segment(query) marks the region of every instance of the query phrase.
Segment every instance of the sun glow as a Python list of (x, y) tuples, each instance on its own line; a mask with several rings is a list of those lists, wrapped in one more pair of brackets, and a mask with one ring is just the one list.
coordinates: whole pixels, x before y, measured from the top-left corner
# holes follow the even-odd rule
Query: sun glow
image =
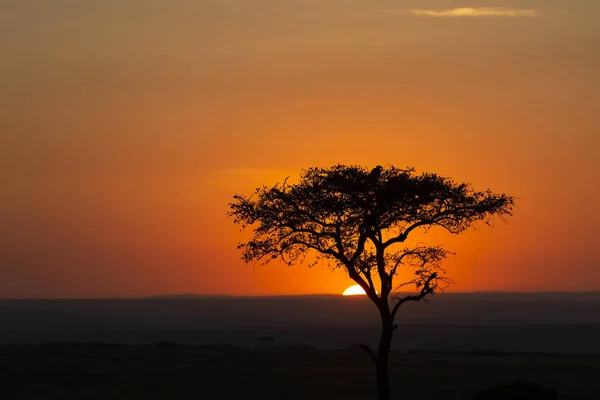
[(364, 295), (366, 294), (363, 288), (359, 285), (354, 285), (349, 287), (344, 291), (342, 295), (345, 296), (349, 296)]

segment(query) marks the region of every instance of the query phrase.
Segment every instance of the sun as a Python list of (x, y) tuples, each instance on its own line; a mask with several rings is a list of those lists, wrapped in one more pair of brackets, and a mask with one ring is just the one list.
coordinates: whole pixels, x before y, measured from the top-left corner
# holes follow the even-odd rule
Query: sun
[(342, 295), (345, 296), (349, 296), (364, 295), (366, 294), (363, 288), (359, 285), (354, 285), (349, 287), (344, 291)]

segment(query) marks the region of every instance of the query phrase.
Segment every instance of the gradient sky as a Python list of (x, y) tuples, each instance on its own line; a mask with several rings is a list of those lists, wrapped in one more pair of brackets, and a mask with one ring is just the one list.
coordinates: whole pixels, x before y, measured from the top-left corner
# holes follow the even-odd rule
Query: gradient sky
[(352, 283), (341, 273), (322, 268), (253, 267), (243, 265), (235, 246), (244, 237), (225, 215), (231, 196), (299, 173), (302, 168), (340, 163), (409, 166), (471, 182), (477, 188), (505, 192), (520, 198), (511, 221), (457, 237), (433, 233), (433, 237), (458, 254), (446, 263), (456, 291), (491, 290), (600, 290), (600, 33), (600, 2), (593, 0), (491, 0), (487, 1), (423, 0), (0, 0), (0, 297), (94, 297), (192, 293), (255, 294), (340, 293)]

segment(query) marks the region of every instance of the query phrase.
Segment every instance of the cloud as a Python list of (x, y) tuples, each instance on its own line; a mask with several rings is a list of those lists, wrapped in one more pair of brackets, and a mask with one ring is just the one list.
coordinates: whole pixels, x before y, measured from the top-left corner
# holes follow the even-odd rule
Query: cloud
[(411, 9), (406, 11), (406, 13), (416, 16), (427, 17), (537, 17), (539, 14), (537, 10), (529, 9), (516, 9), (497, 7), (461, 7), (463, 8), (445, 9)]

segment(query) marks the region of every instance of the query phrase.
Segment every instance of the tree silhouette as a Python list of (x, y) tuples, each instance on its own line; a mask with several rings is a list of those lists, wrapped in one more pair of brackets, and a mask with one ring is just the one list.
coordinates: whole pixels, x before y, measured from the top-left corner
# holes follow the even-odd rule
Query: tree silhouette
[[(514, 200), (510, 196), (484, 191), (476, 191), (467, 183), (456, 183), (452, 179), (429, 173), (416, 174), (414, 169), (378, 166), (371, 171), (361, 166), (336, 165), (329, 168), (311, 168), (302, 172), (299, 183), (290, 184), (287, 180), (270, 188), (265, 186), (258, 188), (250, 197), (235, 195), (228, 215), (244, 228), (253, 227), (253, 236), (248, 242), (238, 244), (246, 263), (253, 261), (265, 263), (278, 258), (289, 265), (306, 262), (310, 266), (324, 261), (334, 268), (343, 268), (351, 279), (361, 286), (380, 313), (382, 328), (378, 349), (374, 351), (367, 345), (361, 346), (375, 363), (379, 400), (390, 400), (388, 362), (392, 337), (395, 329), (394, 318), (400, 306), (404, 303), (423, 300), (449, 282), (440, 262), (450, 253), (440, 246), (417, 245), (410, 247), (402, 247), (410, 233), (418, 229), (440, 227), (453, 234), (461, 233), (479, 221), (491, 225), (494, 215), (503, 218), (512, 215)], [(412, 280), (395, 284), (393, 280), (401, 268), (409, 268), (414, 275)], [(416, 291), (409, 294), (399, 295), (398, 288), (413, 284)]]

